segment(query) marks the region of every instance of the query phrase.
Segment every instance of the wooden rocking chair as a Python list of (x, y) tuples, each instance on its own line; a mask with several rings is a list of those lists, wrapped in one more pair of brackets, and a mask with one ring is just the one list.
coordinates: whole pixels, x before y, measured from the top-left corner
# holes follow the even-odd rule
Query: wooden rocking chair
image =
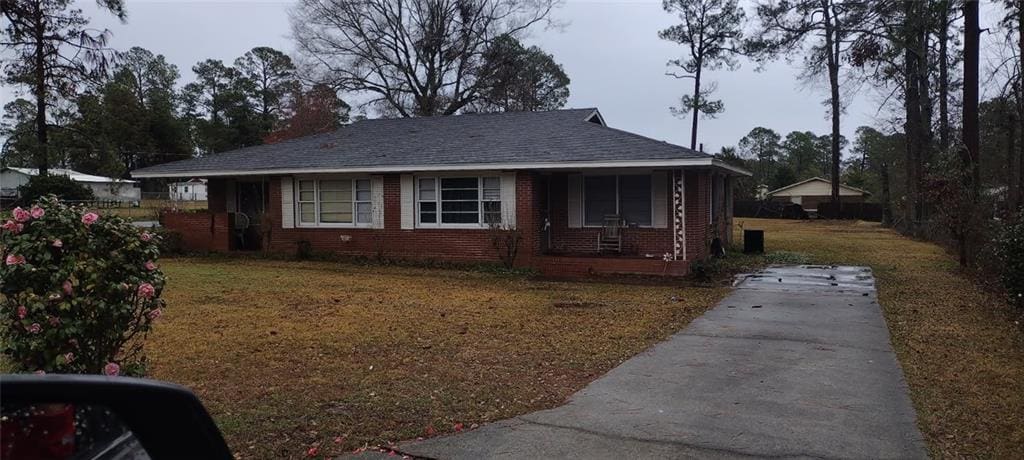
[(598, 238), (598, 249), (600, 253), (611, 252), (621, 253), (622, 249), (622, 220), (620, 216), (616, 215), (604, 215), (602, 230)]

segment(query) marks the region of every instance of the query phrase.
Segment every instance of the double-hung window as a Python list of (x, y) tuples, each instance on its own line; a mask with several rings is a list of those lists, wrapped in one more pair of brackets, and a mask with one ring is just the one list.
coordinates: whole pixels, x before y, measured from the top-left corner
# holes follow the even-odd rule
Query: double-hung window
[(419, 226), (484, 226), (501, 223), (501, 190), (499, 177), (417, 177), (416, 182), (417, 221)]
[(585, 226), (603, 226), (606, 216), (618, 216), (629, 225), (635, 225), (644, 227), (652, 225), (652, 176), (648, 174), (642, 175), (626, 175), (584, 176), (583, 180), (584, 222)]
[(372, 206), (369, 179), (302, 179), (298, 180), (297, 195), (299, 226), (353, 226), (368, 225), (372, 223)]

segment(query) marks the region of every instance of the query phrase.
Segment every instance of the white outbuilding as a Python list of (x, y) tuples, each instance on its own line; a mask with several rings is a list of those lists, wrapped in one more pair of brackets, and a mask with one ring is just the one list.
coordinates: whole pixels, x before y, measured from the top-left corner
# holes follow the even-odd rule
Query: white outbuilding
[(173, 201), (207, 201), (207, 181), (203, 179), (194, 178), (187, 181), (180, 182), (176, 182), (168, 184), (169, 199)]
[[(92, 190), (96, 200), (123, 201), (132, 201), (136, 202), (141, 200), (141, 188), (137, 181), (87, 174), (69, 169), (59, 168), (51, 168), (47, 171), (52, 175), (64, 175)], [(31, 177), (38, 174), (38, 170), (34, 168), (4, 167), (0, 169), (0, 197), (11, 199), (18, 197), (18, 187), (27, 183)]]

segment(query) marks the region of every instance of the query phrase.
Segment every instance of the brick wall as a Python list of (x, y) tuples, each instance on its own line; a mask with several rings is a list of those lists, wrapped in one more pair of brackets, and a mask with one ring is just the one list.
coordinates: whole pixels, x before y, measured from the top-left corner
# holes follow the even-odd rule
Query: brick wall
[(686, 236), (687, 260), (699, 260), (708, 257), (708, 245), (709, 213), (710, 173), (705, 170), (693, 170), (685, 172), (684, 182), (685, 186), (686, 225), (687, 229)]
[(225, 212), (197, 211), (163, 211), (160, 216), (160, 222), (162, 227), (180, 234), (184, 248), (189, 251), (206, 252), (225, 252), (232, 249), (231, 219), (229, 214)]

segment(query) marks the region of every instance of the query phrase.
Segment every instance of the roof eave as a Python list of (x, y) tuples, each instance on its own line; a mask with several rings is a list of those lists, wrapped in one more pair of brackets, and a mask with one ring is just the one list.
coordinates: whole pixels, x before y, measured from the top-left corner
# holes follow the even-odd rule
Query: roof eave
[(315, 174), (368, 173), (398, 173), (434, 171), (510, 170), (566, 170), (586, 168), (649, 168), (694, 167), (717, 167), (738, 175), (752, 175), (749, 171), (725, 163), (710, 157), (642, 160), (608, 161), (575, 161), (553, 162), (511, 163), (487, 163), (432, 165), (408, 165), (386, 166), (324, 168), (293, 168), (238, 170), (197, 170), (161, 172), (157, 171), (149, 172), (144, 169), (134, 171), (130, 174), (135, 178), (227, 177), (240, 176)]
[(743, 168), (737, 166), (731, 165), (721, 160), (717, 159), (712, 159), (712, 165), (716, 167), (724, 169), (735, 175), (739, 176), (752, 177), (753, 173)]

